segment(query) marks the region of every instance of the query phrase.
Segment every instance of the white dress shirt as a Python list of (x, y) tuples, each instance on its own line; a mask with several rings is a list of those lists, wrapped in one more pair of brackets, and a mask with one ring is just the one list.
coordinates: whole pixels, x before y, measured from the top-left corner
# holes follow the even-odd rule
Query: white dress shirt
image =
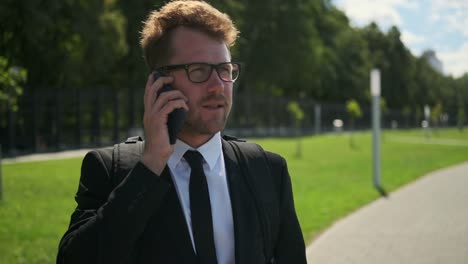
[(208, 142), (196, 149), (194, 149), (182, 141), (178, 139), (174, 146), (174, 151), (167, 162), (170, 169), (173, 182), (183, 209), (194, 250), (196, 251), (193, 238), (189, 193), (190, 167), (183, 157), (187, 150), (197, 150), (204, 157), (203, 168), (206, 176), (210, 198), (213, 226), (214, 240), (217, 258), (219, 264), (235, 264), (233, 220), (231, 202), (229, 193), (224, 160), (222, 153), (221, 135), (218, 131)]

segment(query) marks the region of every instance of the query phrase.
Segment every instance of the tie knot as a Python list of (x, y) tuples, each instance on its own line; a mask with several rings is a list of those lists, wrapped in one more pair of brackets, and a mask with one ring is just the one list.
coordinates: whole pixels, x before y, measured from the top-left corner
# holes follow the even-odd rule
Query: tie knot
[(192, 169), (197, 168), (203, 168), (203, 157), (198, 151), (188, 150), (184, 155), (184, 157), (189, 164)]

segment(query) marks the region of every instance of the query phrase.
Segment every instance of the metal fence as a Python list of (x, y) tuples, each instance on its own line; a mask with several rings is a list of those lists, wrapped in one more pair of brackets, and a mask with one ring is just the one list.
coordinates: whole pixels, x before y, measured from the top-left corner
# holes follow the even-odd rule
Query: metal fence
[[(27, 153), (55, 151), (59, 150), (110, 145), (122, 141), (129, 136), (142, 135), (143, 93), (142, 89), (118, 90), (106, 87), (100, 87), (90, 90), (77, 89), (71, 90), (59, 89), (37, 92), (30, 89), (21, 97), (18, 112), (11, 111), (0, 115), (0, 143), (6, 156), (13, 156)], [(234, 105), (226, 128), (224, 133), (242, 137), (262, 137), (271, 136), (284, 137), (296, 135), (297, 131), (292, 116), (286, 108), (292, 99), (259, 94), (254, 95), (236, 93), (234, 97)], [(304, 135), (322, 133), (337, 130), (358, 130), (369, 129), (371, 120), (370, 106), (361, 106), (363, 116), (354, 122), (354, 127), (350, 127), (350, 117), (346, 110), (345, 105), (320, 102), (309, 99), (296, 100), (305, 114), (300, 126), (300, 133)], [(383, 116), (382, 124), (383, 128), (408, 128), (420, 126), (421, 116), (405, 115), (399, 110), (388, 110)], [(449, 112), (452, 117), (445, 121), (444, 125), (456, 125), (455, 109)], [(340, 128), (334, 127), (332, 122), (337, 119), (342, 120), (344, 125)]]

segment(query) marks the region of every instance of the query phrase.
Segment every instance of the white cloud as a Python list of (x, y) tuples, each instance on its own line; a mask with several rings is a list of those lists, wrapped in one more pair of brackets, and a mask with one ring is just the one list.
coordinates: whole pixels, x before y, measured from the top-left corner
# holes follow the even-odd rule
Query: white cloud
[(419, 7), (419, 3), (414, 1), (398, 0), (382, 0), (378, 1), (372, 0), (341, 0), (335, 4), (346, 13), (351, 19), (353, 23), (359, 26), (365, 25), (373, 21), (377, 23), (380, 27), (385, 29), (395, 25), (400, 27), (403, 23), (401, 17), (396, 8), (399, 7), (410, 9), (416, 9)]
[(437, 55), (441, 60), (443, 62), (444, 72), (452, 74), (455, 77), (461, 77), (464, 73), (468, 73), (468, 43), (464, 43), (459, 49), (452, 51), (442, 52)]
[[(437, 55), (443, 63), (444, 72), (456, 76), (460, 76), (468, 71), (468, 0), (414, 0), (410, 1), (404, 0), (334, 0), (337, 7), (344, 11), (351, 21), (353, 25), (359, 26), (363, 26), (373, 21), (378, 24), (382, 31), (386, 31), (390, 26), (395, 25), (401, 30), (401, 39), (414, 55), (419, 56), (423, 50), (430, 49), (435, 50)], [(417, 16), (417, 20), (410, 18), (411, 14)]]
[(468, 6), (468, 2), (465, 0), (433, 0), (429, 2), (433, 3), (432, 4), (432, 7), (440, 10), (441, 9), (456, 9), (467, 8)]
[(464, 0), (432, 0), (430, 6), (430, 13), (432, 14), (430, 18), (432, 23), (439, 23), (448, 25), (445, 28), (447, 32), (457, 32), (468, 38), (468, 1)]
[(409, 46), (424, 43), (426, 39), (422, 36), (414, 34), (406, 30), (403, 30), (401, 34), (401, 39), (404, 43), (407, 46)]
[(405, 45), (407, 47), (410, 49), (413, 55), (418, 56), (422, 53), (422, 45), (420, 44), (424, 44), (426, 42), (426, 38), (422, 36), (413, 33), (406, 30), (401, 31), (401, 40)]
[(404, 8), (412, 9), (416, 9), (420, 8), (420, 6), (419, 2), (413, 1), (392, 1), (394, 2), (398, 5)]
[(386, 1), (358, 0), (344, 0), (338, 3), (337, 2), (338, 7), (345, 11), (345, 12), (351, 19), (354, 23), (360, 26), (367, 24), (373, 21), (377, 23), (380, 27), (388, 27), (392, 25), (401, 25), (402, 21), (400, 16), (396, 10)]

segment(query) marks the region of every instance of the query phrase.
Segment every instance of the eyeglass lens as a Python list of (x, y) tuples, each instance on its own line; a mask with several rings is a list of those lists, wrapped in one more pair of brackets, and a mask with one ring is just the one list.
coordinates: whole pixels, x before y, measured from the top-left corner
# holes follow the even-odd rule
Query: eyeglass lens
[(224, 63), (216, 65), (207, 64), (201, 63), (196, 63), (190, 65), (187, 69), (188, 75), (191, 81), (196, 82), (203, 82), (209, 79), (209, 78), (214, 67), (220, 79), (227, 82), (232, 82), (236, 80), (239, 74), (239, 68), (238, 64), (232, 63)]

